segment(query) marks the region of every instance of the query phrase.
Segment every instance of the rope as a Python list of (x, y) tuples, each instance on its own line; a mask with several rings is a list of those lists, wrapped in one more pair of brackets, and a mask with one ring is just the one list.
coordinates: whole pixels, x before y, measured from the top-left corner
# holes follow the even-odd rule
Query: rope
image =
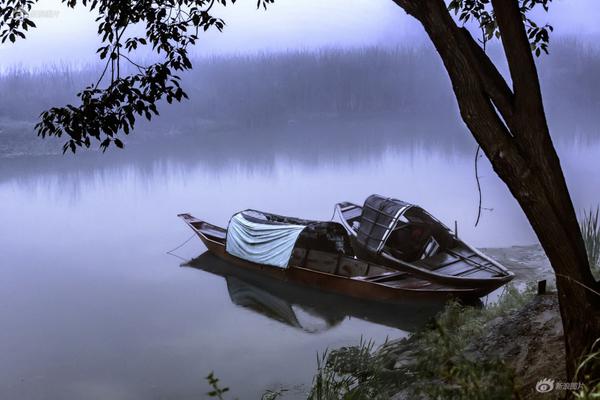
[(187, 262), (189, 260), (182, 257), (174, 253), (175, 251), (179, 249), (185, 245), (196, 236), (196, 234), (192, 234), (189, 238), (182, 243), (176, 247), (166, 252), (166, 254), (176, 257), (182, 260)]
[(475, 155), (475, 161), (474, 165), (475, 169), (475, 177), (477, 185), (478, 193), (478, 211), (476, 220), (475, 225), (475, 227), (477, 227), (480, 221), (482, 208), (482, 193), (479, 174), (478, 173), (478, 163), (479, 155), (481, 148), (480, 144), (479, 146), (478, 144), (477, 149)]
[(562, 277), (574, 282), (579, 285), (591, 292), (599, 296), (600, 296), (600, 293), (584, 284), (568, 276), (562, 274), (556, 273), (554, 274), (557, 276)]

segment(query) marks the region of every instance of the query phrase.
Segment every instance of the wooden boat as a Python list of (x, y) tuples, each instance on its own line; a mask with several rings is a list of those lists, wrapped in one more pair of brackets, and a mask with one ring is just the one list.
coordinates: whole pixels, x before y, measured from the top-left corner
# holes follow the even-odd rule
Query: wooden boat
[(439, 221), (422, 208), (399, 200), (376, 195), (372, 195), (365, 202), (363, 207), (349, 202), (337, 203), (335, 214), (350, 236), (353, 246), (359, 258), (395, 269), (429, 281), (456, 287), (467, 287), (494, 290), (513, 279), (514, 274), (497, 262), (461, 240)]
[(451, 285), (441, 282), (435, 282), (395, 268), (355, 257), (346, 232), (340, 224), (332, 222), (309, 221), (251, 210), (237, 214), (253, 220), (259, 220), (272, 225), (306, 225), (295, 243), (286, 267), (275, 266), (238, 257), (225, 249), (228, 244), (228, 230), (195, 218), (189, 214), (178, 215), (199, 237), (212, 254), (243, 269), (279, 280), (303, 285), (315, 289), (360, 299), (387, 302), (401, 302), (409, 298), (424, 300), (443, 301), (453, 297), (469, 301), (485, 296), (496, 288), (492, 285), (466, 287), (458, 285)]

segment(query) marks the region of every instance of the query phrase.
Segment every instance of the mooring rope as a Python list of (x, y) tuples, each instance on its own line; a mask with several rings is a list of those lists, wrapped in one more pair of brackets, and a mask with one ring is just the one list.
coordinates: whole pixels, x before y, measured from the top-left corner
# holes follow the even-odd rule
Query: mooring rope
[(185, 245), (197, 235), (194, 233), (186, 240), (182, 243), (176, 247), (166, 252), (166, 254), (176, 257), (182, 260), (187, 262), (189, 260), (182, 257), (174, 253), (175, 251), (179, 249)]
[(577, 280), (565, 275), (557, 273), (554, 274), (557, 276), (562, 277), (574, 282), (579, 285), (591, 292), (599, 296), (600, 296), (600, 293), (597, 291), (578, 281)]

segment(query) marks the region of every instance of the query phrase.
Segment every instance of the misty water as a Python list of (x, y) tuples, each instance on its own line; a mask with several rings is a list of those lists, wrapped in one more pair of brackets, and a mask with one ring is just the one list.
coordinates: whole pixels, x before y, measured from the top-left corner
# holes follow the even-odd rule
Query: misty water
[[(387, 338), (400, 338), (424, 323), (436, 311), (427, 306), (411, 304), (391, 310), (241, 277), (225, 277), (204, 270), (226, 270), (213, 258), (203, 255), (195, 268), (181, 267), (183, 260), (165, 253), (185, 241), (192, 233), (175, 215), (183, 211), (224, 227), (234, 211), (251, 208), (312, 219), (330, 219), (335, 202), (346, 200), (361, 203), (371, 192), (393, 196), (422, 205), (450, 227), (457, 219), (460, 236), (478, 247), (493, 247), (535, 243), (535, 238), (519, 208), (484, 158), (479, 162), (484, 208), (479, 226), (474, 228), (478, 201), (474, 172), (475, 146), (467, 134), (455, 144), (440, 132), (418, 141), (403, 135), (401, 123), (357, 121), (344, 123), (290, 124), (278, 129), (278, 136), (237, 131), (186, 141), (130, 146), (120, 153), (5, 158), (0, 161), (0, 233), (2, 278), (0, 282), (0, 390), (3, 398), (130, 399), (200, 398), (209, 390), (204, 378), (212, 370), (240, 398), (258, 398), (264, 390), (287, 387), (292, 399), (308, 389), (316, 367), (317, 353), (329, 348), (357, 344), (362, 336), (381, 343)], [(600, 200), (600, 174), (596, 173), (600, 143), (588, 138), (583, 142), (573, 138), (556, 142), (576, 207), (583, 210)], [(184, 260), (200, 256), (206, 250), (196, 237), (174, 252)]]
[[(475, 178), (475, 143), (461, 122), (448, 78), (438, 57), (430, 46), (398, 49), (330, 50), (198, 60), (184, 80), (191, 101), (161, 108), (161, 118), (139, 125), (133, 135), (126, 137), (126, 150), (58, 155), (62, 141), (39, 140), (32, 131), (41, 110), (74, 101), (74, 93), (98, 78), (95, 68), (44, 68), (36, 72), (17, 68), (0, 75), (0, 343), (0, 399), (199, 399), (209, 390), (204, 377), (213, 371), (238, 399), (257, 399), (267, 389), (289, 388), (286, 398), (305, 398), (317, 365), (317, 354), (333, 348), (358, 344), (361, 336), (381, 344), (388, 338), (400, 338), (423, 325), (440, 308), (414, 303), (390, 307), (363, 303), (233, 273), (232, 268), (205, 254), (204, 245), (192, 233), (175, 215), (184, 212), (224, 227), (233, 213), (249, 208), (310, 219), (330, 220), (336, 201), (361, 202), (374, 192), (421, 205), (452, 229), (457, 220), (459, 235), (477, 247), (503, 247), (537, 242), (516, 202), (482, 157), (478, 165), (483, 198), (481, 222), (475, 227), (479, 195)], [(576, 208), (579, 212), (600, 203), (598, 96), (600, 89), (596, 77), (600, 62), (599, 50), (567, 40), (555, 42), (551, 55), (539, 62), (549, 121)], [(198, 257), (194, 267), (182, 267), (183, 261)], [(173, 255), (165, 254), (185, 242)]]

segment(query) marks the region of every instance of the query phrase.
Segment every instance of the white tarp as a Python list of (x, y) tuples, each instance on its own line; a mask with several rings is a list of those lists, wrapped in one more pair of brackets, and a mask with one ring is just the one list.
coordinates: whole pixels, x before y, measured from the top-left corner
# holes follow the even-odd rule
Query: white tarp
[(226, 251), (230, 254), (248, 261), (284, 268), (287, 267), (294, 246), (299, 235), (305, 226), (301, 225), (285, 224), (275, 224), (259, 223), (246, 220), (241, 212), (231, 218), (227, 232), (226, 247)]

